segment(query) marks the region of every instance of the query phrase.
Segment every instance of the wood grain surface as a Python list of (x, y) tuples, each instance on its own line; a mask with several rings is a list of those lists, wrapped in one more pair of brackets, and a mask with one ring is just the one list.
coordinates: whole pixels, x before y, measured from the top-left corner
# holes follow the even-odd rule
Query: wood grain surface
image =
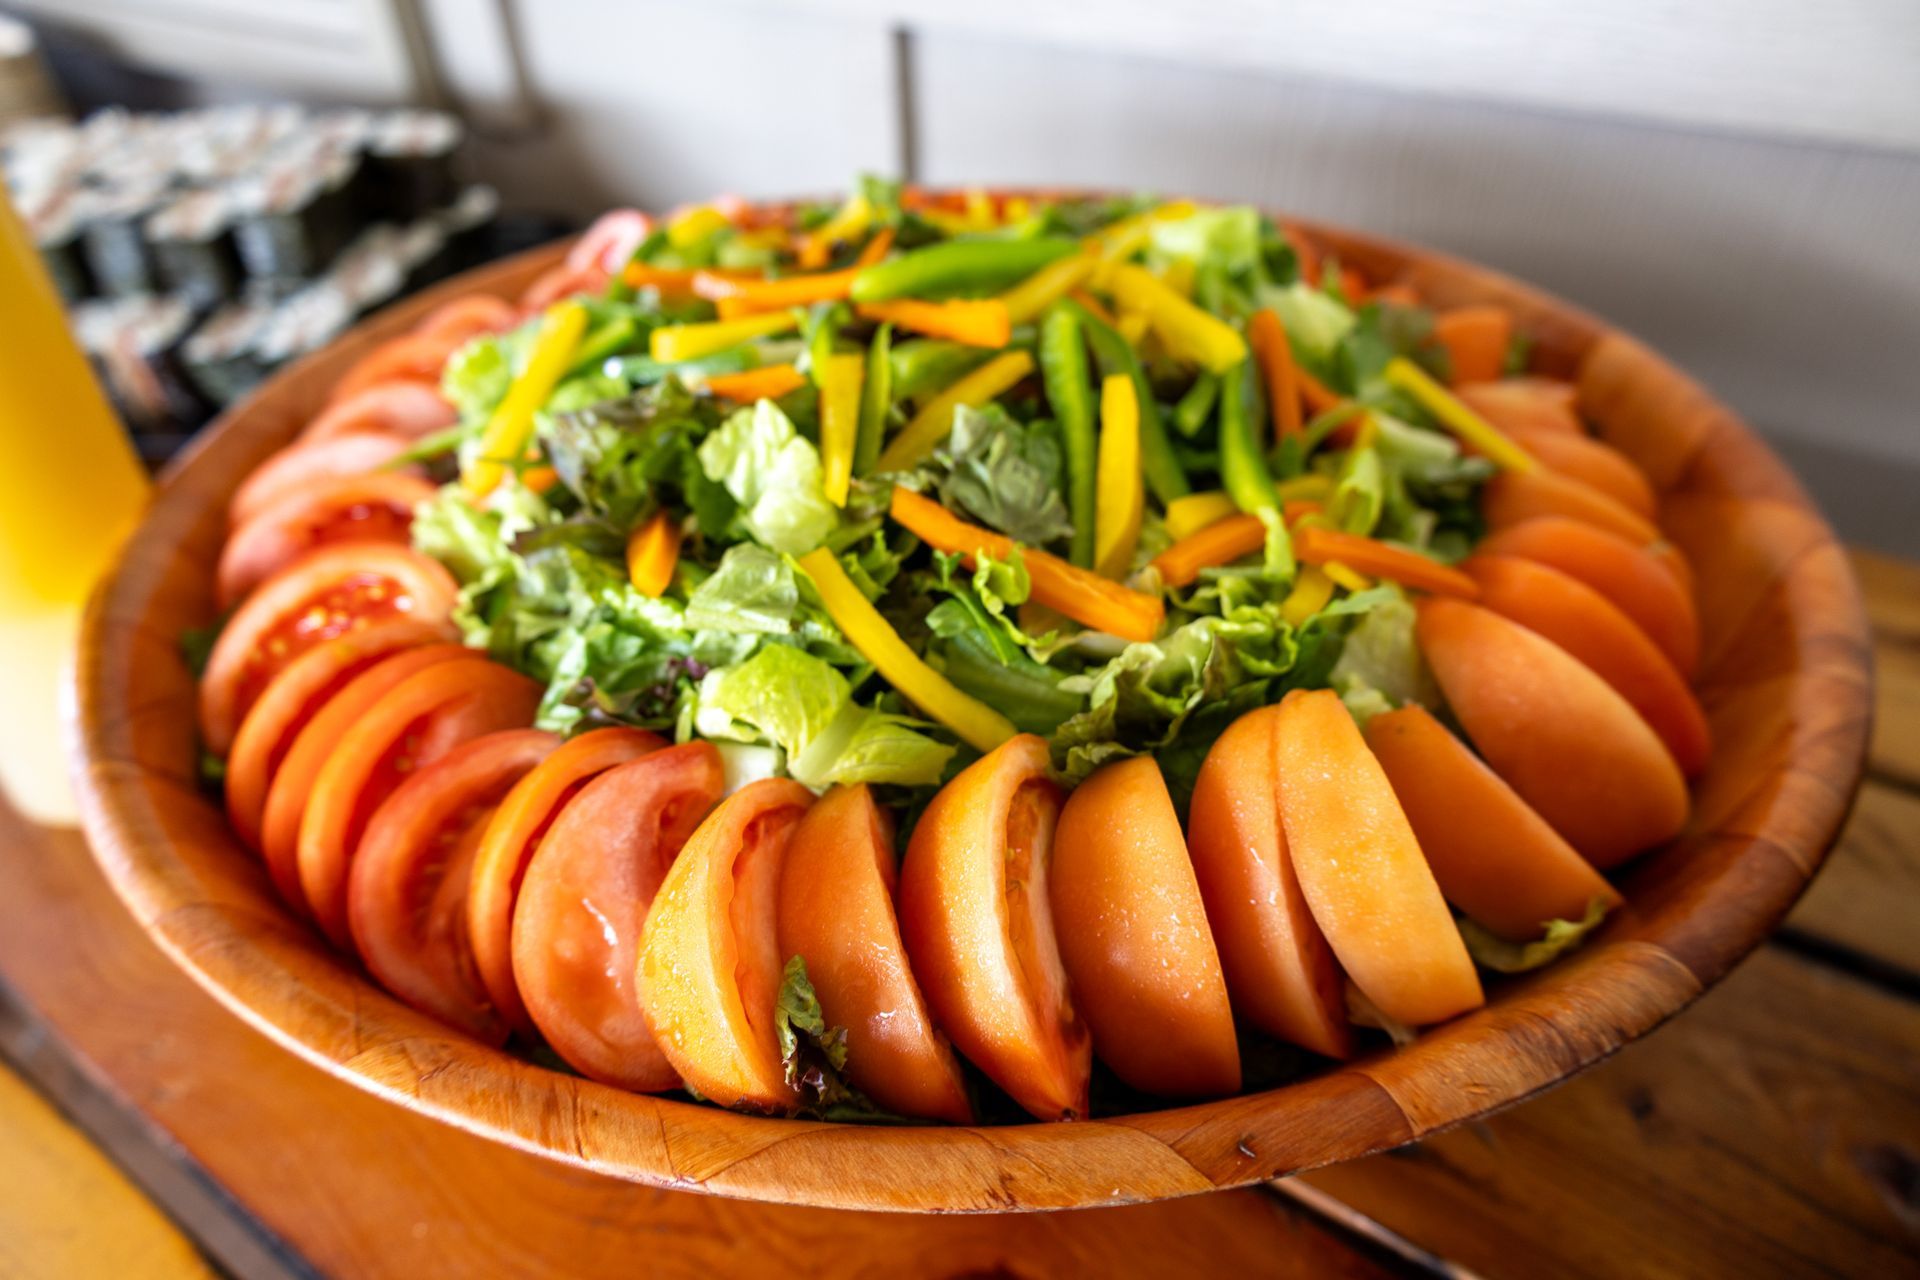
[(458, 288), (512, 293), (558, 250), (538, 251), (414, 300), (274, 379), (169, 475), (142, 530), (89, 612), (80, 670), (81, 796), (95, 850), (114, 885), (156, 942), (229, 1006), (309, 1059), (394, 1102), (574, 1168), (660, 1185), (831, 1207), (984, 1211), (1125, 1203), (1240, 1185), (1397, 1146), (1520, 1100), (1605, 1057), (1695, 999), (1767, 935), (1812, 876), (1838, 830), (1863, 766), (1869, 687), (1866, 621), (1844, 556), (1785, 468), (1721, 405), (1639, 344), (1516, 282), (1461, 263), (1318, 227), (1325, 245), (1378, 280), (1407, 277), (1441, 305), (1486, 298), (1512, 307), (1547, 368), (1577, 376), (1584, 409), (1606, 438), (1636, 457), (1662, 492), (1662, 522), (1704, 583), (1701, 694), (1720, 744), (1686, 833), (1624, 876), (1631, 905), (1574, 959), (1497, 988), (1489, 1008), (1424, 1034), (1418, 1042), (1267, 1093), (1065, 1126), (876, 1129), (754, 1118), (606, 1089), (464, 1041), (379, 992), (284, 913), (193, 779), (192, 683), (176, 648), (180, 630), (211, 618), (208, 578), (227, 493), (256, 462), (303, 423), (346, 362)]

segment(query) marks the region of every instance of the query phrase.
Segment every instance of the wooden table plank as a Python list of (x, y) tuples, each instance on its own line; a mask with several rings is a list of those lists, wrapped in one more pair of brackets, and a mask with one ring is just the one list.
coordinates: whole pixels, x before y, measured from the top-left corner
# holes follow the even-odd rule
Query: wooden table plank
[(157, 951), (115, 901), (77, 835), (36, 832), (0, 811), (0, 973), (127, 1103), (163, 1127), (271, 1233), (327, 1274), (366, 1276), (470, 1275), (711, 1277), (745, 1272), (827, 1276), (1098, 1275), (1240, 1274), (1379, 1277), (1387, 1271), (1279, 1197), (1254, 1189), (1155, 1205), (1039, 1215), (934, 1218), (793, 1209), (635, 1187), (516, 1153), (380, 1101), (295, 1059), (219, 1007)]
[(1920, 1163), (1920, 1005), (1775, 948), (1767, 948), (1678, 1020), (1581, 1079), (1506, 1113), (1400, 1152), (1302, 1176), (1305, 1182), (1421, 1245), (1490, 1277), (1660, 1277), (1812, 1275), (1920, 1276), (1920, 1207), (1913, 1180)]
[(190, 1242), (89, 1141), (19, 1077), (0, 1066), (0, 1187), (0, 1275), (19, 1280), (60, 1280), (80, 1276), (134, 1276), (168, 1280), (213, 1276), (212, 1270)]
[(1920, 565), (1864, 551), (1854, 551), (1851, 558), (1860, 581), (1874, 631), (1877, 688), (1875, 732), (1870, 749), (1870, 769), (1883, 778), (1920, 789)]
[(1870, 780), (1862, 789), (1848, 825), (1825, 866), (1787, 921), (1790, 929), (1887, 967), (1920, 983), (1920, 793)]

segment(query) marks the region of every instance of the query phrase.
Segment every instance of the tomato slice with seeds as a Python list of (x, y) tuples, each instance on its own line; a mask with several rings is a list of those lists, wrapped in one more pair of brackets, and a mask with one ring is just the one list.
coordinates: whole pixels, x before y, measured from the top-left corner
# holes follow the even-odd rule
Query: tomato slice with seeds
[(588, 782), (611, 768), (667, 746), (665, 741), (653, 733), (624, 726), (593, 730), (564, 743), (523, 778), (503, 800), (482, 837), (473, 865), (467, 901), (468, 925), (474, 962), (492, 1003), (511, 1027), (530, 1034), (536, 1030), (515, 985), (511, 950), (513, 912), (529, 860), (560, 812)]
[(452, 628), (416, 619), (398, 618), (368, 626), (322, 643), (294, 660), (273, 680), (246, 715), (235, 738), (225, 773), (225, 798), (230, 824), (246, 846), (259, 849), (263, 818), (272, 779), (301, 732), (326, 703), (362, 673), (393, 653), (453, 638)]
[(260, 825), (260, 851), (280, 895), (303, 916), (312, 917), (298, 871), (298, 836), (315, 779), (344, 734), (398, 685), (416, 673), (438, 663), (475, 657), (474, 651), (457, 644), (433, 644), (388, 655), (352, 679), (320, 706), (297, 734), (270, 779)]
[(346, 541), (371, 541), (407, 545), (414, 508), (434, 496), (437, 488), (418, 476), (380, 472), (315, 479), (233, 530), (224, 546), (216, 574), (216, 597), (222, 609), (231, 607), (279, 570), (320, 546)]
[(407, 548), (385, 543), (343, 542), (319, 548), (291, 564), (259, 588), (229, 618), (216, 641), (201, 680), (198, 711), (203, 744), (218, 757), (227, 755), (241, 720), (275, 675), (311, 647), (375, 622), (404, 616), (444, 625), (456, 601), (459, 587), (440, 564)]
[(383, 986), (415, 1008), (491, 1044), (504, 1043), (509, 1027), (488, 998), (474, 966), (467, 932), (466, 901), (471, 865), (489, 821), (508, 791), (560, 744), (556, 734), (532, 729), (515, 729), (481, 735), (415, 771), (373, 813), (353, 859), (348, 888), (348, 918), (353, 941), (371, 973)]
[(345, 731), (316, 774), (299, 827), (297, 857), (301, 887), (320, 927), (343, 950), (351, 945), (345, 893), (352, 859), (372, 815), (413, 771), (441, 757), (456, 746), (484, 734), (530, 725), (537, 709), (542, 687), (526, 677), (477, 656), (432, 664), (394, 686)]
[(648, 910), (681, 849), (722, 795), (725, 774), (719, 753), (710, 743), (696, 741), (651, 752), (603, 772), (569, 800), (533, 854), (513, 914), (511, 955), (514, 981), (531, 1019), (556, 1053), (588, 1077), (644, 1093), (677, 1087), (681, 1077), (655, 1040), (635, 991), (636, 962)]
[[(229, 526), (237, 527), (290, 494), (297, 493), (319, 481), (333, 476), (361, 475), (385, 469), (413, 443), (398, 433), (374, 430), (298, 442), (279, 450), (254, 470), (235, 492), (229, 506)], [(411, 464), (392, 468), (391, 473), (425, 478), (424, 468)]]
[(777, 944), (775, 902), (781, 866), (791, 834), (814, 800), (810, 791), (792, 780), (772, 778), (753, 782), (726, 799), (700, 825), (670, 869), (648, 914), (637, 969), (640, 1008), (661, 1051), (687, 1085), (720, 1105), (770, 1113), (793, 1111), (801, 1099), (786, 1077), (773, 1017), (784, 965)]
[(381, 431), (416, 440), (451, 426), (458, 420), (455, 409), (438, 393), (436, 372), (431, 382), (405, 380), (382, 382), (344, 397), (337, 391), (329, 407), (313, 419), (299, 437), (302, 444), (366, 431)]

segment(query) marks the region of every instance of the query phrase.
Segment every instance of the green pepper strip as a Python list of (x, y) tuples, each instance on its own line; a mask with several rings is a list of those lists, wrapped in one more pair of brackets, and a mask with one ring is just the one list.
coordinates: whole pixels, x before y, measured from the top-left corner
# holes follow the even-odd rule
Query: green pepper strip
[(569, 374), (592, 368), (634, 340), (638, 333), (638, 326), (632, 315), (618, 315), (596, 329), (582, 345), (569, 369)]
[(1065, 453), (1069, 513), (1072, 525), (1071, 562), (1083, 568), (1091, 568), (1095, 550), (1097, 457), (1095, 413), (1079, 308), (1069, 304), (1056, 304), (1047, 311), (1041, 325), (1039, 356), (1047, 398), (1060, 429)]
[(1220, 470), (1224, 488), (1244, 512), (1256, 513), (1262, 509), (1277, 509), (1281, 506), (1278, 491), (1261, 450), (1258, 415), (1253, 410), (1258, 397), (1250, 383), (1255, 374), (1252, 360), (1246, 360), (1223, 374), (1220, 398)]
[(858, 476), (869, 474), (878, 457), (886, 430), (888, 413), (893, 400), (893, 369), (891, 355), (892, 325), (883, 323), (874, 334), (868, 356), (853, 462), (853, 475)]
[(1140, 459), (1147, 486), (1163, 506), (1192, 491), (1169, 438), (1161, 409), (1134, 349), (1121, 334), (1075, 302), (1066, 302), (1077, 314), (1103, 375), (1126, 374), (1133, 380), (1139, 409)]
[(946, 340), (929, 338), (909, 340), (890, 348), (892, 391), (895, 400), (914, 401), (931, 393), (936, 393), (992, 358), (994, 353), (989, 349)]
[(988, 293), (996, 291), (1067, 255), (1079, 251), (1081, 242), (1072, 238), (1054, 237), (1019, 240), (966, 239), (937, 243), (866, 268), (854, 278), (850, 292), (854, 302), (874, 302), (908, 296), (924, 298), (957, 293)]
[(1211, 414), (1218, 399), (1221, 384), (1219, 376), (1202, 369), (1191, 387), (1175, 406), (1173, 416), (1175, 426), (1181, 435), (1190, 438), (1195, 436)]

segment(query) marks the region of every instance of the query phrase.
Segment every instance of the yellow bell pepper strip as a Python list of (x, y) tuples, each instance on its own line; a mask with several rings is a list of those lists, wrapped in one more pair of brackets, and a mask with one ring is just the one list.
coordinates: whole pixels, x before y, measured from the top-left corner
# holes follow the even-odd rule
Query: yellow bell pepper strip
[(1136, 311), (1126, 311), (1119, 316), (1114, 327), (1131, 347), (1137, 348), (1143, 341), (1149, 329), (1149, 320), (1144, 314)]
[(975, 228), (983, 230), (991, 229), (998, 224), (993, 201), (984, 189), (974, 188), (965, 192), (965, 217)]
[(1352, 571), (1368, 573), (1435, 594), (1473, 600), (1480, 594), (1476, 581), (1463, 571), (1433, 559), (1417, 551), (1319, 525), (1305, 524), (1293, 530), (1294, 555), (1303, 563), (1324, 566), (1336, 560)]
[(1453, 434), (1504, 469), (1520, 473), (1534, 472), (1540, 466), (1535, 458), (1405, 357), (1396, 357), (1387, 364), (1384, 376), (1389, 383), (1408, 393)]
[(576, 301), (562, 301), (545, 311), (526, 364), (486, 423), (475, 455), (463, 468), (462, 481), (470, 493), (482, 498), (499, 486), (511, 464), (523, 455), (532, 437), (535, 416), (571, 365), (590, 318), (585, 308)]
[(659, 598), (671, 584), (677, 563), (682, 534), (679, 522), (665, 509), (658, 511), (631, 534), (626, 547), (626, 557), (629, 579), (636, 592), (651, 598)]
[(1167, 264), (1163, 274), (1164, 281), (1173, 290), (1185, 299), (1192, 300), (1194, 295), (1195, 275), (1195, 266), (1193, 260), (1182, 258), (1174, 260)]
[(1144, 486), (1140, 463), (1140, 412), (1132, 379), (1125, 373), (1109, 374), (1102, 382), (1100, 405), (1101, 421), (1097, 470), (1098, 492), (1094, 569), (1104, 577), (1123, 578), (1131, 567), (1144, 515)]
[(799, 557), (798, 565), (812, 580), (830, 617), (849, 641), (897, 691), (930, 718), (942, 724), (979, 751), (989, 751), (1017, 734), (1011, 721), (983, 703), (964, 693), (915, 654), (864, 596), (829, 549), (820, 548)]
[(1223, 491), (1217, 490), (1183, 496), (1167, 504), (1164, 522), (1169, 534), (1177, 541), (1184, 539), (1239, 512), (1239, 508), (1231, 496)]
[(853, 474), (864, 476), (871, 472), (879, 455), (893, 398), (892, 326), (883, 323), (876, 331), (870, 345), (862, 388), (858, 429), (852, 463)]
[(1299, 627), (1324, 608), (1331, 599), (1335, 584), (1329, 576), (1318, 567), (1308, 566), (1302, 569), (1288, 595), (1281, 603), (1281, 616), (1290, 626)]
[(650, 334), (649, 353), (655, 361), (675, 362), (699, 358), (742, 343), (788, 331), (798, 327), (799, 317), (791, 312), (779, 312), (720, 321), (662, 326)]
[(1189, 360), (1214, 373), (1222, 373), (1247, 357), (1247, 343), (1231, 325), (1194, 305), (1145, 268), (1123, 264), (1110, 269), (1110, 290), (1121, 309), (1142, 312), (1174, 358)]
[(1133, 381), (1140, 422), (1140, 463), (1148, 488), (1163, 505), (1191, 491), (1184, 469), (1169, 440), (1162, 414), (1137, 352), (1122, 334), (1082, 309), (1079, 319), (1102, 375), (1124, 373)]
[(805, 385), (808, 379), (791, 362), (764, 366), (742, 372), (711, 375), (704, 380), (705, 389), (714, 396), (739, 403), (751, 403), (764, 399), (777, 399)]
[(689, 209), (674, 217), (667, 227), (666, 233), (669, 244), (675, 249), (684, 250), (698, 245), (717, 232), (732, 225), (730, 220), (717, 209), (709, 205)]
[(1371, 579), (1355, 571), (1339, 561), (1329, 561), (1320, 567), (1335, 584), (1353, 593), (1358, 593), (1369, 589), (1373, 584)]
[(1299, 434), (1303, 427), (1301, 398), (1291, 344), (1278, 314), (1271, 308), (1263, 308), (1254, 314), (1248, 324), (1247, 339), (1264, 376), (1275, 443)]
[(824, 494), (836, 507), (844, 507), (848, 496), (860, 423), (862, 393), (866, 364), (866, 356), (856, 353), (830, 355), (824, 363), (820, 401), (820, 448), (822, 457)]
[(1006, 310), (1011, 323), (1017, 325), (1033, 320), (1055, 301), (1081, 286), (1093, 272), (1097, 260), (1092, 253), (1081, 252), (1058, 260), (1042, 268), (1000, 295), (999, 300)]
[(1071, 304), (1049, 309), (1041, 323), (1037, 348), (1049, 409), (1060, 430), (1064, 456), (1067, 506), (1072, 530), (1070, 561), (1084, 569), (1094, 566), (1098, 499), (1097, 476), (1098, 443), (1086, 348), (1080, 315)]
[(919, 463), (951, 430), (954, 411), (962, 404), (978, 407), (994, 399), (1034, 372), (1034, 358), (1023, 349), (1004, 353), (961, 378), (931, 399), (885, 447), (875, 465), (878, 472), (904, 472)]
[(871, 223), (873, 212), (872, 204), (863, 193), (855, 193), (824, 223), (799, 239), (796, 248), (796, 256), (800, 266), (807, 269), (817, 269), (827, 264), (835, 243), (849, 241), (864, 232)]
[[(1021, 547), (1020, 553), (1031, 584), (1031, 598), (1090, 628), (1138, 642), (1150, 642), (1157, 636), (1164, 620), (1164, 605), (1159, 596), (1136, 591), (1041, 551)], [(889, 515), (936, 550), (965, 557), (969, 565), (981, 553), (1002, 560), (1012, 557), (1017, 545), (1007, 536), (963, 522), (933, 500), (896, 485)]]
[(1197, 579), (1202, 569), (1224, 565), (1263, 550), (1267, 536), (1267, 526), (1257, 515), (1235, 513), (1181, 538), (1150, 562), (1165, 586), (1175, 588), (1187, 586)]
[(1109, 261), (1124, 260), (1145, 247), (1149, 239), (1153, 222), (1188, 217), (1198, 208), (1192, 201), (1179, 200), (1162, 204), (1120, 220), (1089, 235), (1086, 239)]
[(1012, 323), (1005, 307), (998, 299), (957, 299), (933, 303), (914, 299), (899, 299), (885, 302), (859, 304), (855, 311), (862, 319), (891, 324), (916, 332), (990, 349), (1004, 348), (1011, 340)]

